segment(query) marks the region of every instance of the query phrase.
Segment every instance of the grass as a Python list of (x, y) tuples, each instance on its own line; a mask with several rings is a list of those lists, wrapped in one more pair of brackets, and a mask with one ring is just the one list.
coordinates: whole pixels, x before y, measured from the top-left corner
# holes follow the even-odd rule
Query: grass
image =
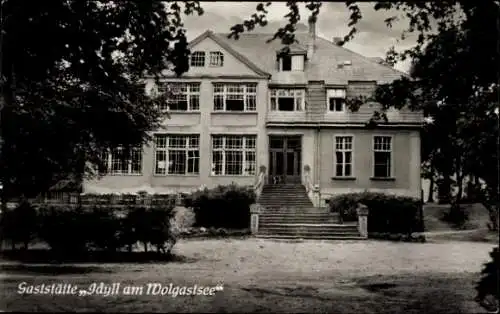
[(465, 230), (482, 229), (487, 228), (487, 224), (490, 221), (487, 209), (480, 204), (460, 204), (461, 208), (468, 212), (469, 218), (467, 222), (459, 229), (442, 220), (443, 214), (451, 208), (449, 204), (440, 205), (436, 204), (426, 204), (424, 207), (424, 222), (426, 231), (437, 231), (460, 230)]
[[(173, 251), (185, 259), (176, 262), (149, 264), (106, 264), (42, 265), (5, 263), (0, 267), (3, 287), (0, 291), (1, 310), (18, 311), (36, 311), (171, 312), (278, 312), (391, 313), (468, 313), (480, 310), (473, 300), (475, 294), (474, 287), (483, 263), (487, 261), (492, 245), (487, 243), (450, 242), (446, 244), (438, 243), (399, 243), (368, 241), (306, 241), (299, 243), (289, 243), (255, 239), (239, 240), (227, 240), (180, 241)], [(142, 295), (132, 296), (119, 295), (109, 296), (20, 295), (15, 291), (22, 281), (32, 284), (67, 282), (84, 288), (93, 282), (104, 283), (120, 282), (122, 288), (126, 285), (143, 286), (151, 282), (160, 282), (166, 285), (215, 285), (219, 282), (224, 282), (224, 290), (213, 296), (163, 296)]]
[(461, 207), (469, 214), (469, 218), (460, 229), (442, 220), (444, 213), (449, 210), (450, 205), (426, 204), (424, 207), (424, 220), (426, 233), (425, 234), (427, 241), (435, 242), (460, 241), (499, 243), (498, 232), (488, 230), (487, 225), (490, 221), (488, 212), (486, 208), (480, 204), (461, 204)]

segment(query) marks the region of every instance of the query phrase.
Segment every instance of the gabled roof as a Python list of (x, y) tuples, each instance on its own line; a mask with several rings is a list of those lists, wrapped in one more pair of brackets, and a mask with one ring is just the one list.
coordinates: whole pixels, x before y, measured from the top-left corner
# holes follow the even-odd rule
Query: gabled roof
[[(408, 75), (389, 66), (378, 63), (372, 59), (361, 55), (338, 45), (321, 37), (316, 37), (315, 50), (311, 60), (309, 60), (304, 73), (306, 80), (313, 81), (325, 81), (326, 84), (347, 84), (348, 81), (376, 81), (379, 83), (388, 83), (400, 78)], [(244, 57), (252, 64), (258, 68), (268, 72), (272, 75), (277, 75), (276, 58), (276, 51), (280, 50), (283, 46), (279, 38), (268, 43), (267, 40), (273, 37), (273, 34), (253, 33), (243, 33), (238, 40), (227, 38), (228, 34), (215, 34), (211, 33), (212, 38), (216, 38), (227, 46), (232, 48), (231, 50)], [(307, 33), (296, 33), (296, 38), (298, 41), (297, 47), (305, 47), (309, 38)], [(345, 66), (340, 69), (337, 65), (346, 61), (350, 61), (351, 65)]]
[(213, 40), (219, 45), (255, 72), (260, 75), (266, 76), (270, 76), (271, 74), (260, 67), (250, 60), (245, 55), (240, 53), (234, 49), (232, 45), (230, 45), (227, 39), (225, 40), (214, 34), (212, 31), (208, 30), (203, 33), (194, 39), (189, 43), (188, 48), (191, 48), (207, 38), (209, 38)]

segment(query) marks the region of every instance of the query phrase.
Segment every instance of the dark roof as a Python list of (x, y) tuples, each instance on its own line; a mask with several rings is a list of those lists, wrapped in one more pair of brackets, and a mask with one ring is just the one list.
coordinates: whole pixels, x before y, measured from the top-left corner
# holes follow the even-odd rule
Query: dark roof
[[(338, 46), (332, 42), (320, 37), (316, 37), (315, 50), (311, 60), (308, 60), (303, 79), (305, 81), (325, 81), (326, 84), (347, 84), (348, 81), (376, 81), (380, 83), (390, 82), (403, 76), (407, 76), (407, 74), (386, 65), (380, 64), (372, 59), (361, 55), (343, 47)], [(228, 46), (232, 47), (232, 50), (243, 56), (246, 61), (259, 68), (262, 72), (266, 72), (276, 77), (279, 77), (276, 65), (276, 52), (280, 50), (283, 46), (278, 38), (268, 43), (267, 40), (273, 37), (273, 34), (251, 33), (242, 33), (237, 41), (233, 38), (227, 38), (228, 34), (212, 34)], [(299, 43), (293, 47), (307, 47), (308, 33), (296, 33), (296, 38)], [(352, 63), (339, 69), (338, 64), (346, 62), (348, 61)], [(200, 41), (199, 36), (198, 38), (193, 41)]]

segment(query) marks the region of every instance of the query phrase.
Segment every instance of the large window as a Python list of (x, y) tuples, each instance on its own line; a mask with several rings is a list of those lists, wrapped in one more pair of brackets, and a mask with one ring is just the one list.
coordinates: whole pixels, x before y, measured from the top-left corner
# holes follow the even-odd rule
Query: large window
[(224, 56), (222, 52), (216, 51), (214, 52), (210, 52), (210, 63), (209, 63), (211, 67), (222, 67), (224, 63)]
[(105, 161), (107, 165), (108, 174), (115, 175), (138, 175), (142, 173), (142, 148), (135, 148), (131, 149), (127, 157), (123, 148), (119, 147), (111, 150), (110, 152), (106, 154)]
[(256, 111), (256, 84), (230, 84), (214, 83), (214, 111)]
[(327, 97), (328, 111), (331, 112), (344, 112), (345, 110), (345, 102), (346, 94), (345, 89), (331, 89), (327, 91)]
[(196, 51), (192, 53), (190, 57), (190, 65), (193, 67), (204, 67), (205, 65), (205, 52), (203, 51)]
[(353, 136), (335, 136), (335, 176), (340, 177), (351, 177), (352, 175), (353, 146)]
[(212, 175), (248, 175), (255, 175), (256, 171), (256, 136), (246, 136), (230, 135), (224, 136), (218, 135), (216, 136), (212, 136)]
[(199, 111), (200, 95), (200, 83), (180, 83), (176, 82), (172, 83), (168, 82), (169, 83), (164, 83), (159, 87), (160, 92), (165, 93), (169, 96), (166, 103), (160, 105), (160, 109), (164, 110), (175, 111)]
[(392, 137), (388, 136), (375, 136), (373, 141), (374, 161), (374, 171), (373, 173), (375, 178), (388, 178), (392, 175), (391, 171), (392, 149)]
[(199, 174), (199, 162), (200, 158), (199, 143), (199, 135), (169, 135), (159, 134), (155, 136), (155, 175), (195, 175)]
[(305, 92), (301, 89), (273, 89), (270, 91), (270, 95), (271, 111), (302, 111), (304, 107), (305, 98)]

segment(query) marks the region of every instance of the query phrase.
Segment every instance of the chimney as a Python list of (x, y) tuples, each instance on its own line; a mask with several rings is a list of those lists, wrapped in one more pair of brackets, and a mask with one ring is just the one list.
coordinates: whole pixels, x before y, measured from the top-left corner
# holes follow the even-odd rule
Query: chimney
[(336, 45), (338, 46), (342, 46), (343, 45), (342, 41), (343, 41), (341, 37), (333, 37), (333, 38), (332, 42)]
[(307, 47), (307, 57), (309, 60), (311, 59), (315, 49), (316, 33), (316, 21), (315, 17), (310, 17), (309, 20), (309, 35)]

